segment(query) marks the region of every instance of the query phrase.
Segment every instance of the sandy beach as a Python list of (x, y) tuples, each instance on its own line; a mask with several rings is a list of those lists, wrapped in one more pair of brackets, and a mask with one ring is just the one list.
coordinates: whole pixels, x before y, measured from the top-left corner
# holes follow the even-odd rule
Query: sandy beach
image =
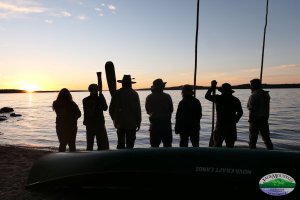
[(45, 199), (41, 195), (30, 192), (25, 189), (25, 187), (27, 180), (28, 174), (34, 162), (44, 155), (51, 153), (53, 151), (47, 150), (43, 150), (35, 148), (22, 147), (6, 145), (0, 145), (0, 199), (3, 200), (33, 199)]

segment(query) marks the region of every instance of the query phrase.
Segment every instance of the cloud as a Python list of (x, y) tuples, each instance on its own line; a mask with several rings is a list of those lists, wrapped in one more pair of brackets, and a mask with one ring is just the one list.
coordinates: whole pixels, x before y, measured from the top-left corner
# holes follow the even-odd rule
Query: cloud
[(97, 7), (94, 9), (99, 12), (103, 11), (102, 10), (101, 8)]
[(97, 14), (102, 17), (103, 15), (104, 17), (104, 13), (109, 12), (115, 14), (116, 14), (117, 9), (115, 5), (111, 4), (105, 5), (107, 4), (102, 3), (101, 4), (96, 7), (95, 6), (95, 11), (99, 13)]
[(15, 1), (11, 2), (0, 2), (0, 9), (1, 13), (0, 14), (0, 18), (18, 17), (18, 16), (27, 14), (42, 13), (46, 12), (47, 9), (33, 2), (29, 1)]
[(109, 6), (108, 4), (108, 9), (112, 11), (113, 11), (117, 10), (115, 6), (111, 4)]
[(260, 68), (256, 67), (254, 68), (252, 68), (241, 70), (243, 73), (255, 73), (260, 71)]
[(107, 6), (110, 11), (115, 14), (117, 9), (116, 6), (115, 6), (111, 4)]
[(300, 68), (300, 64), (285, 64), (287, 65), (274, 66), (271, 68), (278, 70), (285, 70), (289, 69)]
[(63, 11), (61, 12), (63, 16), (67, 17), (71, 17), (73, 15), (71, 13), (66, 11)]
[(87, 17), (84, 15), (79, 15), (77, 18), (78, 20), (83, 21), (87, 20)]
[(45, 22), (49, 24), (53, 24), (54, 21), (52, 20), (46, 19)]

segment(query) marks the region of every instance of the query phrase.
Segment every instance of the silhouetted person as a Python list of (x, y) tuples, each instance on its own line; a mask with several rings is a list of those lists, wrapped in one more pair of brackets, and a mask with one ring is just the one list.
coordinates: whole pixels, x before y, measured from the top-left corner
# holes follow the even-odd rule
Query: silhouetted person
[(129, 148), (133, 148), (135, 143), (136, 135), (136, 131), (140, 130), (141, 118), (141, 109), (139, 97), (138, 93), (132, 89), (132, 84), (137, 82), (133, 82), (130, 75), (124, 75), (122, 80), (118, 80), (117, 82), (122, 83), (122, 88), (116, 91), (112, 98), (109, 108), (109, 112), (112, 119), (114, 123), (115, 128), (117, 128), (117, 132), (118, 140), (117, 149)]
[(109, 145), (108, 138), (105, 125), (105, 121), (103, 113), (103, 111), (106, 111), (108, 107), (105, 99), (102, 93), (98, 94), (98, 85), (96, 84), (91, 84), (88, 88), (90, 94), (91, 95), (83, 99), (84, 118), (83, 123), (86, 127), (87, 151), (92, 151), (93, 150), (95, 135), (96, 137), (98, 150), (104, 150), (109, 149)]
[(193, 147), (199, 147), (200, 129), (200, 120), (202, 116), (202, 109), (201, 104), (199, 100), (193, 96), (194, 92), (193, 91), (193, 87), (190, 85), (184, 85), (182, 89), (182, 96), (183, 98), (179, 103), (176, 114), (175, 132), (176, 134), (180, 134), (180, 147), (188, 147), (189, 138), (191, 142)]
[(161, 79), (155, 79), (151, 88), (152, 93), (147, 96), (145, 106), (146, 110), (149, 115), (150, 125), (150, 141), (151, 147), (159, 147), (162, 141), (164, 147), (172, 147), (172, 134), (171, 117), (173, 110), (173, 103), (170, 95), (163, 92), (166, 83)]
[(69, 90), (65, 88), (63, 88), (59, 93), (56, 100), (53, 103), (53, 109), (56, 113), (56, 130), (59, 142), (59, 152), (64, 152), (66, 151), (66, 147), (68, 144), (69, 148), (69, 151), (76, 151), (76, 147), (75, 143), (76, 141), (77, 127), (77, 121), (81, 114), (77, 104), (72, 100), (72, 96)]
[(254, 79), (250, 81), (250, 86), (252, 93), (249, 98), (247, 105), (247, 107), (249, 110), (249, 124), (250, 122), (249, 130), (250, 134), (249, 135), (249, 146), (251, 149), (255, 149), (258, 137), (259, 132), (260, 133), (265, 144), (267, 148), (267, 149), (272, 150), (273, 146), (272, 142), (270, 138), (269, 123), (268, 124), (270, 105), (270, 96), (268, 91), (264, 91), (261, 87), (261, 81), (258, 79)]
[(224, 139), (227, 147), (234, 147), (234, 144), (237, 139), (237, 134), (236, 125), (240, 119), (243, 114), (241, 103), (239, 99), (232, 95), (233, 91), (229, 83), (224, 83), (220, 89), (221, 95), (211, 95), (212, 91), (216, 89), (217, 83), (216, 81), (212, 81), (211, 86), (208, 90), (205, 96), (206, 99), (215, 103), (216, 107), (217, 116), (216, 125), (213, 136), (214, 142), (214, 147), (221, 147)]

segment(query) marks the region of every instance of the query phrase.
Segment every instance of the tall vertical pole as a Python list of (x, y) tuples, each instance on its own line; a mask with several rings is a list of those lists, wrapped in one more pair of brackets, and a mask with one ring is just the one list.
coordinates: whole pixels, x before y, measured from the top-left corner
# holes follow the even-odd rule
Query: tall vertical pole
[(194, 96), (196, 96), (196, 86), (197, 70), (197, 56), (198, 52), (197, 54), (198, 50), (198, 36), (199, 20), (199, 6), (200, 0), (197, 0), (197, 12), (196, 27), (195, 45), (195, 60), (194, 75)]
[(265, 20), (264, 33), (263, 40), (262, 55), (261, 64), (260, 79), (260, 80), (262, 84), (263, 69), (264, 62), (264, 58), (265, 42), (266, 31), (268, 20), (268, 6), (269, 0), (266, 0), (266, 11)]

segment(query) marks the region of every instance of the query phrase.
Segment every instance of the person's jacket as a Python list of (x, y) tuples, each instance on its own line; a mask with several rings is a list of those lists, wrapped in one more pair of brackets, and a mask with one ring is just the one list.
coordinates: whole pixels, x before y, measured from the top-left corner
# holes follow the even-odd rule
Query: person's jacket
[(268, 91), (265, 91), (261, 89), (259, 90), (254, 90), (250, 96), (247, 105), (248, 110), (249, 108), (249, 120), (250, 122), (254, 120), (263, 118), (267, 118), (269, 117), (270, 103), (270, 96)]
[(141, 122), (141, 108), (140, 101), (138, 93), (131, 88), (120, 88), (122, 89), (117, 90), (115, 94), (113, 95), (109, 108), (109, 112), (112, 119), (114, 123), (115, 128), (120, 129), (135, 129), (140, 126)]
[(103, 111), (106, 111), (108, 108), (106, 101), (103, 95), (104, 94), (99, 94), (99, 96), (91, 96), (91, 95), (83, 99), (83, 103), (84, 117), (83, 124), (87, 126), (91, 125), (104, 124), (105, 122)]
[(193, 96), (191, 95), (192, 96), (187, 96), (185, 97), (179, 102), (176, 114), (175, 133), (177, 134), (181, 134), (193, 132), (199, 132), (200, 128), (200, 120), (202, 117), (202, 109), (200, 101)]

